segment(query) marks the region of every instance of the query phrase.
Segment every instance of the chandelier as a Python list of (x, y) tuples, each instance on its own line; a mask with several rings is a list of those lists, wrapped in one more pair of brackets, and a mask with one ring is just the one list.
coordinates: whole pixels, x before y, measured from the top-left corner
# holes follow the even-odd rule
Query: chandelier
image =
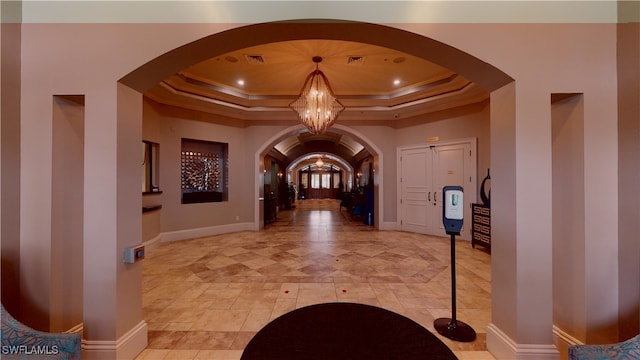
[(322, 57), (315, 55), (312, 59), (316, 64), (316, 70), (309, 74), (306, 79), (303, 87), (297, 99), (288, 106), (294, 110), (301, 121), (308, 129), (313, 134), (320, 134), (326, 131), (327, 128), (334, 124), (339, 113), (345, 109), (343, 105), (338, 101), (330, 87), (329, 83), (323, 72), (318, 69), (318, 64), (322, 61)]

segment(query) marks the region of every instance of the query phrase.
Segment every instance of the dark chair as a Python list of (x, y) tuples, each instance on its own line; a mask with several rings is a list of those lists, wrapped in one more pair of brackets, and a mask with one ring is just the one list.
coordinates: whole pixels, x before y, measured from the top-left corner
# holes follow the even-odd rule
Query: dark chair
[(352, 217), (357, 216), (363, 216), (364, 212), (364, 204), (360, 203), (353, 205), (351, 212)]
[(339, 198), (341, 199), (340, 205), (340, 209), (341, 211), (343, 206), (348, 212), (351, 209), (352, 205), (353, 198), (351, 193), (345, 192), (344, 192), (340, 194)]

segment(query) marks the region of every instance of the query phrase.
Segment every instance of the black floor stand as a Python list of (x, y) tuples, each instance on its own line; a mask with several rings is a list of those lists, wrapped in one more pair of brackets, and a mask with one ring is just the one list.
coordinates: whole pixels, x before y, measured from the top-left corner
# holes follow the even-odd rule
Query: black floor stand
[(452, 294), (452, 318), (439, 318), (434, 321), (434, 327), (438, 333), (452, 340), (463, 342), (473, 342), (476, 338), (476, 333), (472, 327), (467, 324), (456, 319), (456, 286), (455, 263), (455, 233), (449, 233), (451, 236), (451, 272)]

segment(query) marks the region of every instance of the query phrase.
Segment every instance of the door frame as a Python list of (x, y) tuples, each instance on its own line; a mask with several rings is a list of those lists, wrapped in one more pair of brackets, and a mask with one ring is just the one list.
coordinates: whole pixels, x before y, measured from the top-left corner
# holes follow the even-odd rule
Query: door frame
[(421, 144), (406, 145), (397, 147), (396, 156), (396, 164), (398, 164), (396, 174), (397, 194), (396, 198), (397, 204), (397, 222), (396, 229), (402, 230), (401, 224), (402, 208), (401, 199), (402, 195), (401, 180), (402, 173), (401, 164), (401, 156), (404, 150), (415, 150), (440, 146), (459, 145), (469, 144), (471, 153), (470, 157), (472, 161), (468, 170), (469, 174), (465, 173), (465, 177), (470, 177), (469, 186), (464, 186), (464, 200), (465, 204), (464, 215), (464, 233), (460, 237), (461, 239), (470, 240), (471, 216), (471, 211), (470, 204), (478, 201), (478, 184), (477, 165), (478, 161), (477, 146), (477, 137), (462, 138), (438, 141)]

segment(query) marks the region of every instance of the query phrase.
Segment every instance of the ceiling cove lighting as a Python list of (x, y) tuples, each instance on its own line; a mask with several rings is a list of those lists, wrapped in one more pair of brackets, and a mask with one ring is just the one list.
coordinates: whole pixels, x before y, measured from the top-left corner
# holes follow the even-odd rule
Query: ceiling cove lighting
[(335, 123), (337, 117), (345, 108), (338, 100), (331, 89), (328, 80), (322, 71), (319, 70), (319, 64), (323, 59), (319, 56), (315, 56), (311, 59), (316, 63), (316, 70), (309, 74), (306, 79), (298, 98), (288, 106), (297, 114), (299, 119), (308, 129), (313, 134), (323, 134), (329, 127)]

